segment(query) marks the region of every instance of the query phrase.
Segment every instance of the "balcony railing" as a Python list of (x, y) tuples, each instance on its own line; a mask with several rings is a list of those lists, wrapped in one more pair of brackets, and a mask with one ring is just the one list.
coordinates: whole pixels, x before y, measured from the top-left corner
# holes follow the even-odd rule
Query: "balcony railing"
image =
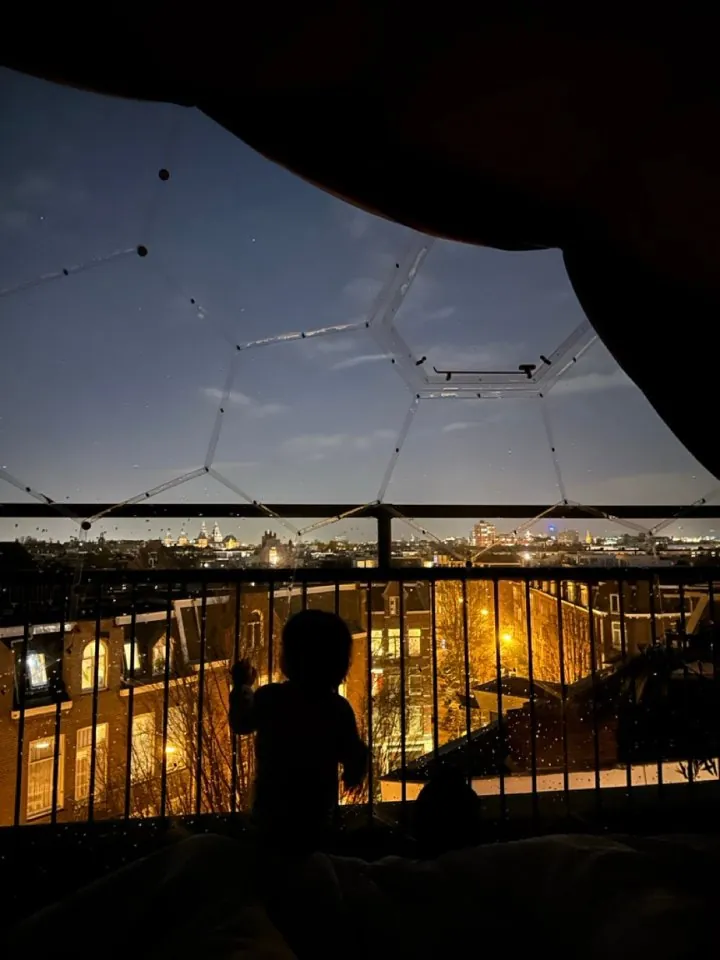
[(230, 664), (241, 656), (251, 659), (262, 682), (280, 678), (280, 637), (289, 615), (305, 608), (335, 610), (348, 622), (355, 640), (352, 666), (341, 691), (351, 703), (372, 758), (362, 798), (338, 796), (339, 816), (362, 823), (381, 816), (408, 824), (411, 804), (430, 777), (443, 768), (461, 770), (480, 796), (487, 823), (539, 822), (657, 805), (676, 797), (701, 798), (718, 787), (720, 692), (716, 597), (720, 586), (720, 570), (709, 568), (377, 567), (373, 568), (86, 571), (79, 576), (45, 573), (3, 573), (1, 585), (9, 612), (0, 631), (1, 710), (0, 715), (0, 825), (105, 821), (241, 813), (250, 809), (254, 766), (252, 739), (231, 737), (227, 722)]

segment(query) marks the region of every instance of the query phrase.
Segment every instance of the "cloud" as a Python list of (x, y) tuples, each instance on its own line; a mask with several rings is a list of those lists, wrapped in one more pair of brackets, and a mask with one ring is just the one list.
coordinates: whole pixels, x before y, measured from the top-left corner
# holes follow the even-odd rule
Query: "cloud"
[(335, 371), (348, 369), (367, 364), (381, 361), (389, 359), (389, 354), (363, 354), (347, 358), (343, 360), (339, 361), (332, 365), (331, 369)]
[(392, 440), (397, 436), (394, 431), (386, 429), (378, 429), (366, 435), (355, 436), (351, 439), (351, 443), (356, 449), (363, 450), (369, 449), (375, 442), (385, 440)]
[(456, 313), (456, 308), (450, 304), (436, 309), (421, 313), (419, 319), (430, 322), (447, 319)]
[(572, 395), (582, 393), (591, 393), (629, 387), (633, 387), (634, 383), (630, 379), (619, 367), (610, 372), (593, 371), (573, 377), (561, 377), (551, 389), (552, 395)]
[(491, 342), (481, 348), (448, 343), (430, 344), (426, 343), (420, 348), (416, 348), (416, 352), (428, 355), (428, 365), (444, 369), (484, 370), (516, 368), (523, 355), (523, 343)]
[(322, 459), (327, 451), (339, 448), (347, 441), (347, 435), (342, 433), (330, 434), (321, 434), (303, 434), (283, 440), (281, 447), (285, 452), (295, 455), (300, 455), (312, 459)]
[[(603, 478), (587, 477), (579, 491), (589, 502), (604, 503), (637, 503), (648, 504), (648, 493), (652, 492), (652, 501), (659, 503), (670, 503), (689, 504), (702, 496), (707, 496), (713, 485), (713, 478), (698, 466), (695, 473), (688, 463), (688, 470), (684, 472), (651, 472), (635, 474), (625, 474)], [(652, 520), (642, 520), (638, 523), (644, 526), (652, 526)]]
[(206, 398), (244, 409), (249, 416), (260, 418), (279, 414), (286, 410), (285, 405), (276, 402), (262, 403), (241, 392), (232, 390), (226, 396), (221, 389), (214, 387), (206, 387), (201, 391)]
[(14, 196), (18, 199), (27, 201), (44, 197), (53, 192), (55, 185), (54, 181), (50, 178), (42, 174), (35, 172), (28, 172), (16, 185), (13, 190)]
[(305, 342), (306, 348), (305, 353), (329, 355), (350, 352), (358, 346), (357, 339), (352, 336), (344, 334), (334, 334), (330, 336), (318, 337), (309, 339)]
[(475, 428), (481, 425), (477, 422), (455, 421), (443, 426), (441, 432), (446, 433), (457, 432)]
[(347, 282), (343, 288), (343, 295), (350, 299), (365, 305), (374, 299), (380, 291), (384, 281), (367, 277), (356, 277)]
[(31, 224), (32, 216), (29, 211), (20, 209), (9, 209), (5, 210), (0, 210), (0, 225), (10, 230), (20, 231), (25, 229)]
[(394, 439), (396, 432), (386, 429), (377, 429), (366, 434), (355, 435), (343, 433), (321, 434), (304, 434), (289, 438), (282, 442), (281, 448), (284, 452), (311, 461), (324, 460), (329, 453), (344, 450), (353, 450), (365, 451), (371, 448), (375, 443)]
[(361, 239), (369, 232), (372, 222), (372, 217), (363, 211), (353, 208), (350, 212), (345, 222), (345, 226), (350, 236), (356, 239)]

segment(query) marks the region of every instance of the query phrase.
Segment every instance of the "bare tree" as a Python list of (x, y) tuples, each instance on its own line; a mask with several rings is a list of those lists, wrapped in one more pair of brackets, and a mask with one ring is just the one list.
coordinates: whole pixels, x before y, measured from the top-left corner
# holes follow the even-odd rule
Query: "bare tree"
[(441, 581), (435, 587), (435, 613), (438, 672), (438, 722), (441, 740), (451, 740), (467, 733), (466, 711), (461, 698), (465, 697), (468, 679), (471, 690), (474, 684), (486, 682), (495, 675), (495, 617), (493, 587), (488, 581), (468, 582), (464, 590), (460, 581)]

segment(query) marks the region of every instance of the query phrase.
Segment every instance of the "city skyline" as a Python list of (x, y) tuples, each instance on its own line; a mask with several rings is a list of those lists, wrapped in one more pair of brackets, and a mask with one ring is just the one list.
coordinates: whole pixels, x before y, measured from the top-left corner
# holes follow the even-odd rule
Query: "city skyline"
[[(583, 503), (692, 503), (718, 486), (670, 433), (599, 343), (588, 350), (557, 384), (546, 401), (552, 433), (548, 434), (538, 401), (515, 400), (421, 401), (406, 439), (399, 441), (411, 398), (389, 355), (362, 326), (379, 292), (413, 241), (413, 232), (356, 210), (274, 166), (194, 110), (113, 100), (1, 71), (0, 118), (8, 147), (0, 161), (0, 275), (5, 345), (0, 363), (0, 468), (59, 502), (114, 502), (129, 498), (203, 467), (221, 405), (226, 412), (211, 463), (234, 487), (267, 502), (369, 502), (376, 499), (396, 445), (401, 449), (384, 497), (393, 502), (554, 503), (563, 497)], [(426, 365), (513, 369), (555, 349), (584, 319), (556, 251), (514, 254), (439, 242), (433, 246), (396, 318), (397, 328)], [(157, 496), (159, 501), (207, 505), (206, 521), (213, 522), (212, 504), (240, 498), (212, 476), (198, 476)], [(108, 516), (91, 532), (145, 539), (149, 530), (180, 529), (181, 522), (116, 521)], [(324, 337), (237, 351), (236, 344), (345, 323), (362, 327)], [(0, 539), (73, 529), (66, 520), (41, 521), (0, 519)], [(373, 539), (372, 520), (326, 527), (326, 535)], [(438, 537), (456, 535), (473, 524), (471, 519), (422, 523)], [(0, 502), (27, 502), (28, 495), (0, 479)], [(248, 540), (276, 521), (240, 521)], [(683, 521), (680, 526), (693, 534), (713, 526), (713, 522)], [(550, 449), (552, 436), (562, 485)]]

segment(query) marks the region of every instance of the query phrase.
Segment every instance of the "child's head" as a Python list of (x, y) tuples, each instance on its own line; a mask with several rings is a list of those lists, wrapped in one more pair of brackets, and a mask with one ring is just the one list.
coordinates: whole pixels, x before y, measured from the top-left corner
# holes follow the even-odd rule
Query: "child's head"
[(297, 684), (318, 689), (334, 689), (344, 680), (349, 669), (352, 645), (351, 634), (345, 622), (336, 614), (319, 610), (306, 610), (293, 615), (285, 625), (282, 637), (282, 670), (287, 678)]

